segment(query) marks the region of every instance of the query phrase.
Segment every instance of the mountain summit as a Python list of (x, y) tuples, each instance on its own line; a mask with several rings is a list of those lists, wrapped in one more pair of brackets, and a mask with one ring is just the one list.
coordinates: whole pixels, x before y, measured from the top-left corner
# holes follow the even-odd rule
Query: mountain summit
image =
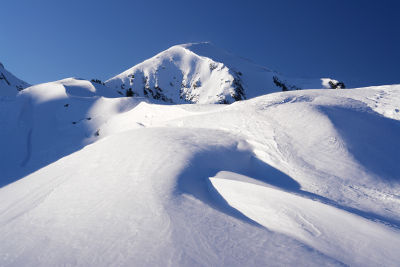
[(286, 77), (265, 67), (257, 65), (249, 60), (236, 56), (215, 46), (208, 42), (183, 44), (174, 46), (106, 81), (106, 85), (116, 90), (123, 95), (145, 96), (173, 103), (230, 103), (274, 92), (304, 89), (332, 88), (331, 84), (337, 84), (338, 81), (330, 79), (295, 79)]

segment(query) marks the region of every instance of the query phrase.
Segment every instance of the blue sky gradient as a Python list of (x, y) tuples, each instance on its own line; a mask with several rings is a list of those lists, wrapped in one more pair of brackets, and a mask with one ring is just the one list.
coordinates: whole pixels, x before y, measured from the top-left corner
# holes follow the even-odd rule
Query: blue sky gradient
[(41, 0), (33, 1), (5, 0), (0, 3), (0, 61), (18, 77), (32, 84), (56, 80), (68, 77), (95, 78), (105, 80), (173, 45), (188, 42), (210, 41), (219, 47), (289, 76), (298, 77), (332, 77), (343, 81), (351, 86), (361, 86), (400, 83), (399, 67), (400, 61), (400, 1), (377, 0), (373, 1), (312, 0), (298, 1), (293, 0), (255, 1), (205, 1), (153, 1), (125, 1), (121, 0), (107, 1), (59, 1)]

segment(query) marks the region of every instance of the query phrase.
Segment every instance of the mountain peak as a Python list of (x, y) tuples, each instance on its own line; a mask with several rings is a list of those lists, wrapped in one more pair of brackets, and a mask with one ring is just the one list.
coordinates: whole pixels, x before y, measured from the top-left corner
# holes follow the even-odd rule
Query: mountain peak
[(186, 43), (177, 45), (175, 46), (179, 46), (189, 50), (197, 54), (198, 52), (200, 55), (202, 50), (206, 51), (215, 50), (219, 50), (219, 52), (225, 52), (225, 51), (219, 48), (212, 43), (207, 41), (208, 42), (202, 42)]
[(172, 103), (230, 103), (274, 92), (290, 90), (329, 88), (319, 79), (290, 79), (265, 67), (255, 64), (249, 60), (232, 54), (214, 45), (210, 42), (201, 42), (175, 45), (147, 60), (106, 81), (106, 85), (116, 90), (122, 95), (144, 96)]

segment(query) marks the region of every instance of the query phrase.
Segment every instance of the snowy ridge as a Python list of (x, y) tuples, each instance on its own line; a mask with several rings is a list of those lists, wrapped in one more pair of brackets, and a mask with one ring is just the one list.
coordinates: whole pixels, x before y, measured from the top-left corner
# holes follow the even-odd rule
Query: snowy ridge
[(76, 79), (68, 79), (51, 83), (33, 86), (23, 91), (15, 98), (0, 99), (0, 123), (4, 129), (0, 134), (1, 181), (4, 186), (0, 190), (0, 234), (5, 242), (0, 243), (0, 266), (47, 266), (54, 265), (99, 266), (145, 265), (158, 266), (264, 266), (268, 264), (306, 266), (397, 266), (400, 259), (397, 249), (400, 244), (400, 167), (397, 162), (400, 157), (400, 85), (360, 88), (353, 90), (310, 90), (276, 93), (226, 105), (164, 105), (151, 103), (148, 98), (118, 98), (112, 89)]
[(190, 44), (176, 45), (106, 81), (106, 85), (116, 90), (124, 96), (130, 89), (135, 96), (144, 96), (172, 103), (229, 103), (283, 90), (283, 86), (288, 90), (330, 88), (329, 81), (337, 83), (334, 79), (292, 79), (255, 64), (248, 60), (233, 55), (208, 43), (192, 43)]
[(14, 96), (20, 91), (24, 89), (29, 86), (31, 86), (29, 84), (19, 79), (12, 74), (4, 68), (4, 66), (0, 61), (0, 97), (3, 96)]

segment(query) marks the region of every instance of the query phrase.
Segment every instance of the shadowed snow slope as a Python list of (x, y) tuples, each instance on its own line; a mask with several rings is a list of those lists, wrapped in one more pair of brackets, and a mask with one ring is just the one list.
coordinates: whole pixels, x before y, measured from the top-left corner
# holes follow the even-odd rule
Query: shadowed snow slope
[[(98, 84), (93, 84), (87, 81), (69, 78), (59, 81), (32, 86), (20, 92), (17, 97), (0, 98), (0, 145), (1, 149), (0, 154), (1, 169), (0, 178), (0, 186), (3, 186), (32, 172), (60, 158), (80, 149), (85, 145), (97, 139), (95, 134), (98, 129), (98, 125), (103, 123), (115, 114), (133, 107), (141, 101), (130, 98), (104, 98), (100, 95), (113, 96), (118, 96), (108, 88)], [(102, 105), (101, 112), (96, 111), (98, 105)]]
[(124, 94), (130, 87), (135, 95), (148, 97), (174, 103), (229, 103), (262, 95), (273, 92), (282, 91), (282, 88), (277, 86), (277, 82), (285, 85), (287, 90), (329, 88), (329, 81), (336, 82), (336, 80), (326, 79), (294, 79), (285, 77), (264, 67), (255, 64), (248, 60), (233, 55), (208, 43), (195, 43), (174, 46), (141, 63), (106, 81), (106, 85)]
[(20, 91), (29, 86), (29, 84), (19, 79), (12, 74), (4, 68), (3, 64), (0, 61), (0, 97), (4, 97), (5, 96), (7, 97), (14, 96)]
[(79, 80), (69, 79), (27, 88), (14, 99), (4, 99), (0, 101), (1, 146), (7, 149), (0, 151), (2, 187), (0, 191), (0, 266), (50, 266), (57, 265), (92, 266), (223, 266), (263, 266), (267, 265), (326, 266), (334, 265), (371, 266), (396, 266), (400, 260), (397, 250), (400, 244), (400, 168), (398, 164), (400, 157), (400, 118), (399, 114), (400, 86), (386, 86), (345, 90), (313, 90), (277, 93), (227, 105), (162, 105), (146, 102), (139, 98), (115, 98), (99, 97), (99, 89)]

